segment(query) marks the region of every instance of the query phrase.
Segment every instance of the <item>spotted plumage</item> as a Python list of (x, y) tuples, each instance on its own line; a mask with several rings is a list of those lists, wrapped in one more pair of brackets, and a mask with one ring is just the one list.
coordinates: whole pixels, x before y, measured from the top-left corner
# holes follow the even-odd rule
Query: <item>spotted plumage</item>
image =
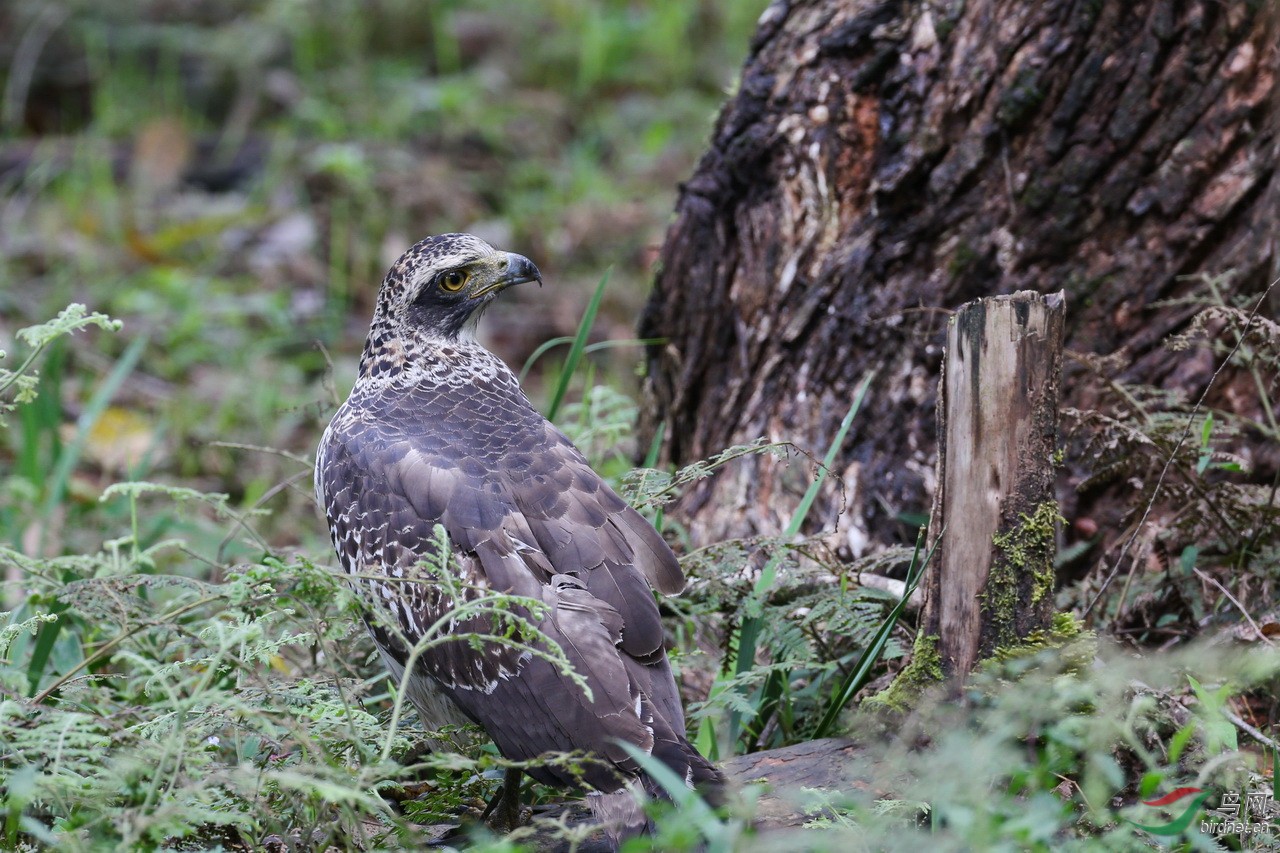
[[(663, 632), (651, 587), (671, 595), (685, 585), (681, 569), (662, 537), (597, 475), (573, 444), (532, 406), (508, 367), (467, 335), (466, 324), (507, 286), (541, 279), (534, 264), (468, 235), (450, 234), (418, 242), (393, 265), (381, 288), (355, 387), (324, 433), (317, 456), (316, 487), (341, 564), (384, 618), (365, 620), (390, 670), (404, 678), (410, 651), (435, 624), (455, 633), (480, 630), (491, 622), (451, 619), (458, 595), (474, 597), (486, 589), (540, 599), (549, 611), (538, 628), (557, 643), (590, 689), (590, 695), (540, 655), (492, 643), (440, 642), (425, 647), (408, 673), (408, 694), (429, 726), (470, 719), (485, 729), (505, 757), (527, 761), (547, 752), (583, 751), (591, 756), (579, 776), (553, 764), (528, 771), (542, 783), (587, 787), (601, 812), (615, 816), (630, 784), (661, 794), (618, 742), (628, 742), (655, 756), (688, 782), (715, 793), (722, 783), (719, 774), (685, 739), (683, 711), (663, 646)], [(467, 593), (449, 590), (420, 565), (436, 555), (435, 525), (442, 524)], [(634, 809), (614, 822), (636, 822)]]

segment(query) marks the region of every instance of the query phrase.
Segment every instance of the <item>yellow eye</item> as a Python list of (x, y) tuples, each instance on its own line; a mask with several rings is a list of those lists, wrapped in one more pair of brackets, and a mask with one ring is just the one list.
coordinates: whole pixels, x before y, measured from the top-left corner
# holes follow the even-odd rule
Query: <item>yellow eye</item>
[(462, 289), (469, 277), (465, 271), (459, 270), (452, 270), (443, 274), (439, 281), (439, 287), (446, 292), (455, 293)]

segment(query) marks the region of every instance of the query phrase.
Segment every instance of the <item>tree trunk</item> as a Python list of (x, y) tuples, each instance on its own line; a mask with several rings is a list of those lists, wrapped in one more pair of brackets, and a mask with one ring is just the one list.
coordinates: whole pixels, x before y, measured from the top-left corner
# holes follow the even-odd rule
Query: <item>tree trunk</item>
[[(1233, 293), (1257, 293), (1276, 275), (1280, 182), (1276, 175), (1278, 35), (1275, 4), (1133, 0), (968, 0), (964, 3), (778, 0), (762, 16), (737, 93), (720, 115), (709, 149), (680, 194), (640, 333), (665, 340), (647, 351), (647, 395), (640, 447), (664, 424), (663, 460), (683, 464), (762, 435), (822, 452), (833, 436), (860, 377), (874, 367), (880, 371), (809, 526), (834, 530), (837, 546), (855, 556), (886, 542), (914, 540), (914, 517), (927, 512), (933, 487), (935, 389), (946, 310), (977, 297), (1027, 290), (1067, 292), (1067, 349), (1090, 353), (1126, 352), (1120, 379), (1200, 391), (1214, 365), (1168, 353), (1159, 342), (1184, 325), (1194, 308), (1158, 303), (1186, 293), (1189, 273), (1234, 271)], [(810, 477), (804, 466), (761, 456), (736, 463), (687, 494), (676, 509), (698, 545), (730, 535), (775, 534), (783, 528)], [(1064, 404), (1088, 406), (1070, 377), (1084, 368), (1068, 363)], [(1257, 405), (1240, 396), (1210, 401), (1225, 408)]]

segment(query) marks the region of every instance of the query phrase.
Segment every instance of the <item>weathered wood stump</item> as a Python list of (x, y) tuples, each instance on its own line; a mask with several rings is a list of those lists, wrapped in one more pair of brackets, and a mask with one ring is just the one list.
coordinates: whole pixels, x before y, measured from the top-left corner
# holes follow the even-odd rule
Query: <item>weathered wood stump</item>
[(938, 406), (938, 482), (930, 528), (931, 543), (941, 535), (935, 568), (925, 577), (925, 611), (921, 636), (936, 638), (942, 673), (962, 677), (980, 660), (1052, 627), (1055, 531), (1059, 511), (1053, 491), (1065, 302), (1062, 292), (1046, 296), (1026, 290), (1013, 295), (976, 300), (963, 306), (950, 322)]

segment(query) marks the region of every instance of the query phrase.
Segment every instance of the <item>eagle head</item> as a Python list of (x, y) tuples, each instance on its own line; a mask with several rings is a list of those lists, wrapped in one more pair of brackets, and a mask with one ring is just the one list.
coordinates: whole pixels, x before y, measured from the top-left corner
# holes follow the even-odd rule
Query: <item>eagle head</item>
[(456, 339), (469, 320), (507, 287), (531, 281), (542, 282), (538, 268), (524, 256), (495, 249), (483, 240), (468, 234), (453, 233), (429, 237), (415, 244), (393, 264), (381, 286), (373, 325), (397, 332), (449, 340)]

